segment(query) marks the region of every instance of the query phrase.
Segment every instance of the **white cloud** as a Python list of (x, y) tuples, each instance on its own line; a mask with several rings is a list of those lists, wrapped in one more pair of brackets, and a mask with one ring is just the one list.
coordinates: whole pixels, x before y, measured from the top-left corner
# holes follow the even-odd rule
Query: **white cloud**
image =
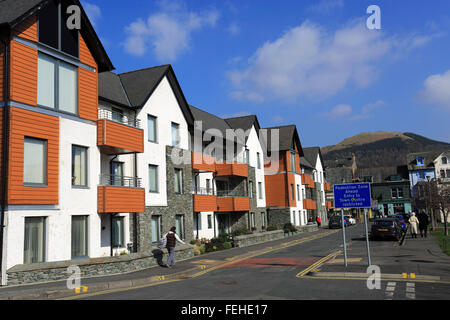
[(372, 113), (376, 111), (376, 110), (384, 107), (388, 105), (384, 102), (385, 101), (380, 100), (374, 103), (370, 103), (362, 107), (361, 112), (358, 114), (353, 115), (350, 120), (364, 120), (369, 118)]
[(85, 11), (88, 16), (90, 21), (94, 27), (96, 27), (99, 19), (103, 16), (102, 15), (100, 7), (94, 4), (89, 3), (87, 2), (83, 2), (83, 7)]
[(228, 30), (228, 31), (231, 35), (235, 35), (239, 34), (241, 30), (237, 23), (236, 22), (232, 22), (234, 23), (231, 23), (227, 30)]
[(423, 100), (427, 102), (434, 103), (438, 104), (450, 111), (450, 70), (448, 70), (442, 74), (437, 74), (429, 76), (424, 82), (424, 91), (420, 92), (419, 97)]
[(329, 112), (324, 115), (327, 117), (333, 119), (343, 117), (348, 115), (351, 114), (352, 110), (352, 108), (350, 105), (346, 104), (339, 104), (332, 108)]
[(377, 78), (380, 72), (380, 65), (387, 58), (398, 56), (404, 57), (405, 52), (428, 43), (435, 36), (420, 36), (416, 35), (405, 37), (401, 39), (397, 36), (388, 37), (381, 31), (374, 31), (366, 28), (364, 19), (358, 19), (350, 22), (342, 28), (332, 32), (316, 24), (306, 22), (285, 32), (282, 36), (273, 41), (268, 41), (258, 48), (248, 61), (247, 66), (229, 71), (227, 75), (232, 87), (229, 97), (241, 101), (262, 102), (273, 100), (284, 100), (288, 102), (294, 102), (301, 97), (306, 97), (312, 99), (323, 99), (336, 94), (349, 86), (364, 88), (372, 84)]
[(206, 27), (214, 27), (219, 17), (218, 11), (214, 9), (199, 13), (188, 11), (184, 3), (180, 2), (174, 2), (162, 1), (159, 3), (160, 11), (150, 15), (146, 20), (138, 19), (126, 27), (127, 37), (123, 45), (126, 51), (130, 54), (137, 56), (143, 56), (150, 48), (158, 60), (165, 63), (175, 61), (179, 56), (190, 48), (192, 33)]
[(279, 125), (283, 124), (285, 120), (284, 119), (282, 116), (278, 115), (274, 116), (273, 115), (272, 120), (271, 118), (273, 124)]

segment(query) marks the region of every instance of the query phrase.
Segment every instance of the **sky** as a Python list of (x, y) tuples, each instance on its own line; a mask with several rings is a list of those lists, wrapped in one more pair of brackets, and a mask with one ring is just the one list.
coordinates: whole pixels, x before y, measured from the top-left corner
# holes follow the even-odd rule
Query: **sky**
[[(436, 140), (450, 142), (450, 0), (423, 1), (419, 0), (257, 0), (81, 0), (82, 4), (118, 73), (171, 63), (188, 103), (221, 117), (232, 117), (256, 114), (262, 127), (296, 124), (303, 147), (332, 145), (361, 132), (380, 131), (411, 132)], [(369, 29), (367, 21), (373, 22), (373, 11), (367, 11), (370, 5), (378, 5), (381, 29)]]

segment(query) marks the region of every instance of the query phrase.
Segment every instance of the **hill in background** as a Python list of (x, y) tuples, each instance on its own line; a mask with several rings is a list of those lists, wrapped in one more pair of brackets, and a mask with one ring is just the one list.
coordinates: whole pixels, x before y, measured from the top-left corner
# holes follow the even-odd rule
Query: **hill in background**
[(450, 150), (450, 143), (432, 140), (422, 136), (412, 133), (391, 132), (380, 131), (372, 132), (362, 133), (346, 139), (338, 144), (321, 148), (324, 161), (340, 159), (351, 158), (354, 152), (356, 156), (357, 167), (364, 168), (382, 166), (406, 165), (406, 156), (408, 153), (441, 150)]

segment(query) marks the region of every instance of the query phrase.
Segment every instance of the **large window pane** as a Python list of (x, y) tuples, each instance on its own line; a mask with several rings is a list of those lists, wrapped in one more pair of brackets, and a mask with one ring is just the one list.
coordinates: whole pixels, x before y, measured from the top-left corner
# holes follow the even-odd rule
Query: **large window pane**
[(67, 27), (67, 21), (71, 14), (67, 14), (67, 7), (73, 4), (72, 1), (63, 0), (61, 6), (61, 50), (66, 53), (76, 57), (80, 56), (79, 55), (79, 46), (78, 31), (77, 29), (69, 30)]
[(158, 192), (158, 188), (157, 173), (157, 169), (158, 167), (154, 165), (149, 165), (149, 191), (152, 192)]
[(76, 114), (77, 96), (76, 98), (77, 84), (77, 72), (76, 68), (67, 64), (60, 62), (59, 67), (59, 110), (67, 112)]
[(153, 243), (157, 243), (159, 240), (161, 236), (160, 233), (160, 217), (158, 216), (152, 216), (152, 241)]
[(180, 215), (177, 215), (176, 218), (176, 223), (175, 228), (176, 226), (176, 232), (182, 240), (183, 238), (184, 240), (184, 216)]
[(79, 186), (87, 186), (87, 148), (78, 146), (72, 146), (72, 185)]
[(24, 248), (24, 264), (27, 264), (43, 262), (45, 261), (45, 217), (33, 217), (31, 218), (25, 218)]
[(112, 230), (112, 246), (115, 248), (120, 248), (125, 247), (124, 238), (124, 217), (113, 217)]
[(152, 142), (157, 142), (156, 133), (156, 117), (150, 116), (149, 114), (148, 119), (148, 140)]
[(47, 141), (33, 138), (25, 137), (24, 140), (24, 175), (23, 179), (24, 183), (39, 184), (46, 184), (46, 171), (47, 149)]
[(259, 199), (263, 199), (263, 195), (262, 184), (261, 182), (258, 182), (258, 193)]
[(88, 216), (72, 216), (72, 258), (78, 257), (82, 257), (87, 256), (88, 248), (87, 233), (88, 225), (87, 227), (88, 221)]
[(177, 147), (179, 146), (180, 140), (179, 128), (179, 124), (175, 123), (172, 122), (171, 129), (172, 127), (172, 146)]
[(52, 47), (58, 49), (59, 45), (58, 36), (58, 7), (57, 2), (53, 0), (54, 1), (50, 1), (49, 5), (47, 6), (39, 12), (39, 42), (43, 43)]
[(174, 172), (174, 192), (180, 194), (182, 193), (182, 170), (180, 169), (175, 169)]
[(38, 60), (38, 104), (46, 107), (55, 108), (55, 61), (49, 57), (43, 55), (39, 55)]

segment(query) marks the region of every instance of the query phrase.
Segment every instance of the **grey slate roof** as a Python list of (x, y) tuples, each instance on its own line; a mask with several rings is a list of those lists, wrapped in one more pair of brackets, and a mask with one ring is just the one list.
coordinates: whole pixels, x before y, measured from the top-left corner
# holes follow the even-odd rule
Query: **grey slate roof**
[(120, 77), (116, 74), (112, 72), (104, 72), (99, 74), (99, 97), (102, 99), (125, 106), (130, 107), (128, 99), (124, 89), (121, 83)]
[(322, 166), (326, 165), (324, 163), (320, 149), (320, 147), (306, 147), (308, 148), (303, 148), (304, 155), (307, 160), (315, 167), (317, 163), (317, 159), (319, 155), (320, 160), (321, 158)]
[(0, 25), (5, 24), (11, 24), (23, 15), (40, 4), (44, 0), (0, 0)]
[(127, 93), (130, 102), (132, 107), (142, 107), (148, 99), (169, 69), (171, 65), (163, 65), (159, 66), (133, 71), (124, 73), (118, 75)]
[[(286, 151), (291, 149), (293, 140), (297, 142), (299, 146), (299, 152), (300, 156), (303, 156), (303, 152), (298, 134), (295, 125), (289, 125), (285, 126), (282, 126), (266, 128), (268, 130), (267, 135), (267, 139), (268, 139), (267, 143), (269, 151)], [(272, 131), (277, 129), (279, 130), (279, 145), (278, 149), (274, 148), (271, 144), (272, 136)]]
[[(438, 151), (432, 151), (426, 152), (412, 153), (408, 154), (406, 158), (407, 162), (408, 170), (413, 171), (415, 170), (432, 169), (434, 168), (434, 160), (445, 150), (442, 150)], [(417, 157), (423, 157), (424, 159), (424, 165), (422, 166), (418, 166), (416, 165), (416, 161)]]
[(300, 157), (300, 166), (302, 167), (306, 167), (312, 169), (316, 168), (307, 160), (308, 159), (304, 157)]
[(225, 120), (231, 128), (235, 129), (241, 129), (245, 131), (247, 133), (245, 139), (245, 142), (247, 142), (249, 131), (247, 132), (247, 130), (251, 129), (253, 125), (254, 126), (257, 134), (259, 137), (259, 134), (260, 126), (256, 115), (247, 115), (249, 116), (245, 116), (230, 118), (225, 119)]
[(406, 166), (386, 166), (384, 167), (362, 168), (358, 168), (355, 175), (359, 178), (362, 178), (366, 176), (372, 176), (372, 183), (380, 183), (389, 181), (390, 176), (400, 175), (404, 181), (409, 179), (408, 172)]
[[(226, 130), (230, 130), (233, 129), (225, 119), (219, 117), (191, 105), (189, 106), (195, 121), (202, 121), (202, 128), (203, 132), (209, 129), (219, 129), (222, 134), (225, 140), (226, 136)], [(240, 141), (238, 142), (245, 145), (245, 141)]]

